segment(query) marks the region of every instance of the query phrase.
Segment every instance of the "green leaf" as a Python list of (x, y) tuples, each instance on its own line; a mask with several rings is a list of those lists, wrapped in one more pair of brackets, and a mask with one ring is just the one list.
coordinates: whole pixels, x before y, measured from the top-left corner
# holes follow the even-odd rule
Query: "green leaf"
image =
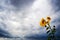
[(46, 24), (45, 27), (47, 27)]
[(55, 33), (56, 31), (56, 29), (52, 29), (54, 30)]
[(52, 34), (53, 34), (57, 31), (56, 30), (54, 27), (52, 30)]
[(49, 34), (50, 35), (52, 35), (51, 31)]
[(52, 30), (54, 31), (52, 32), (56, 32), (55, 26), (54, 25)]
[(55, 28), (55, 24), (53, 27)]
[(49, 30), (46, 32), (49, 33), (51, 31)]
[(47, 30), (51, 27), (47, 27), (46, 30)]

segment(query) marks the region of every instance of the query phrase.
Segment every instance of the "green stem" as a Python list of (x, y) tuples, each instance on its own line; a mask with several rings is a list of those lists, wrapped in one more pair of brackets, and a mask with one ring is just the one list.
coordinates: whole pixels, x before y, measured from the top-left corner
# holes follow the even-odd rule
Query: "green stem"
[(47, 25), (51, 28), (50, 29), (51, 33), (50, 31), (51, 35), (49, 35), (53, 37), (51, 38), (54, 40), (56, 40), (54, 33), (55, 34), (54, 32), (53, 34), (53, 28), (52, 30), (50, 24)]
[(50, 30), (52, 30), (50, 25), (48, 23), (48, 25), (50, 28)]

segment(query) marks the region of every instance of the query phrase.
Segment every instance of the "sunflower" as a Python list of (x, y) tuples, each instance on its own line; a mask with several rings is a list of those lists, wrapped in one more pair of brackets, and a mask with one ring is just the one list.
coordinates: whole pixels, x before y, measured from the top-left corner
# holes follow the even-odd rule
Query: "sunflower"
[(49, 16), (45, 19), (47, 19), (47, 23), (50, 23), (51, 18)]
[(40, 26), (45, 26), (46, 25), (46, 21), (43, 17), (40, 22)]

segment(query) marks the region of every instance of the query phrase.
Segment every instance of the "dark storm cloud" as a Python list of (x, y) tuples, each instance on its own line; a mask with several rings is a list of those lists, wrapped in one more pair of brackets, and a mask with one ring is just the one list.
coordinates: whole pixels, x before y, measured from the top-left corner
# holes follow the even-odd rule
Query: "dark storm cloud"
[(54, 23), (60, 23), (60, 17), (58, 16), (59, 17), (55, 19), (51, 22)]
[(47, 38), (46, 34), (41, 35), (37, 34), (34, 35), (34, 34), (25, 38), (28, 40), (30, 39), (31, 40), (47, 40)]
[(60, 36), (60, 24), (56, 27), (58, 27), (56, 30), (57, 36)]
[(6, 37), (4, 38), (8, 37), (12, 37), (11, 36), (8, 32), (3, 30), (3, 29), (0, 28), (0, 37)]
[(60, 11), (60, 0), (52, 0), (52, 5), (55, 10), (56, 11)]
[(20, 7), (24, 5), (28, 5), (34, 1), (35, 0), (10, 0), (12, 5), (17, 6), (15, 7)]
[(57, 39), (59, 35), (60, 38), (60, 11), (59, 13), (60, 9), (60, 0), (52, 0), (51, 3), (52, 1), (51, 6), (52, 4), (54, 11), (55, 9), (55, 13), (53, 14), (56, 14), (57, 18), (55, 18), (52, 22), (52, 23), (56, 23), (57, 24), (56, 28), (57, 26), (56, 31), (56, 35)]
[[(5, 38), (10, 37), (8, 38), (13, 37), (9, 34), (11, 33), (9, 33), (3, 29), (6, 28), (6, 25), (5, 24), (0, 22), (0, 37), (4, 37)], [(5, 28), (3, 28), (3, 27), (4, 27)]]

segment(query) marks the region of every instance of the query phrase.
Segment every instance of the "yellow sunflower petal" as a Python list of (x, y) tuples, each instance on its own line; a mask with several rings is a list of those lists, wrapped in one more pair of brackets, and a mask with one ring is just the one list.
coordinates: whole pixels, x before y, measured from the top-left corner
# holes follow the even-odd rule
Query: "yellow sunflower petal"
[(40, 22), (40, 26), (44, 27), (46, 25), (46, 21), (43, 17)]

